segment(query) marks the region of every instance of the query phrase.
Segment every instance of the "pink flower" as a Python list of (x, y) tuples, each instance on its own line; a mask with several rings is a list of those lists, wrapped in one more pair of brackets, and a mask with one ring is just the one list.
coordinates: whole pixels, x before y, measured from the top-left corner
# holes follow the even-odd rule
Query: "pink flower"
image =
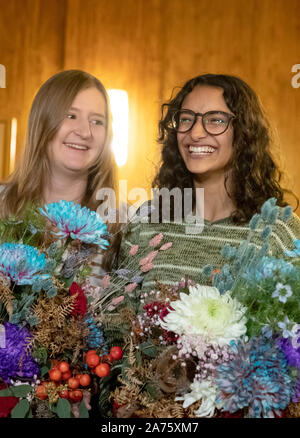
[(115, 298), (110, 302), (112, 303), (108, 306), (107, 310), (109, 311), (113, 311), (124, 299), (124, 296), (120, 296)]
[(110, 282), (110, 275), (108, 274), (106, 275), (105, 275), (101, 281), (100, 285), (101, 285), (102, 288), (105, 288), (109, 286)]
[(169, 242), (167, 243), (166, 243), (159, 248), (159, 250), (163, 250), (162, 251), (169, 249), (173, 244), (173, 242)]
[(131, 255), (135, 255), (137, 253), (139, 246), (137, 245), (133, 245), (130, 250), (129, 253)]
[(150, 252), (146, 257), (145, 257), (139, 261), (139, 265), (141, 266), (152, 262), (158, 253), (157, 249), (156, 251), (155, 251)]
[(160, 233), (154, 237), (150, 240), (149, 245), (150, 247), (154, 247), (160, 244), (161, 241), (163, 237), (163, 235), (164, 234)]
[(137, 284), (138, 283), (132, 283), (126, 286), (125, 287), (125, 292), (131, 292), (136, 288)]
[(142, 272), (146, 272), (145, 273), (151, 270), (152, 268), (153, 270), (154, 265), (151, 263), (147, 263), (145, 264), (140, 268)]
[(119, 304), (124, 300), (124, 296), (121, 296), (114, 298), (111, 303), (111, 304), (115, 306)]

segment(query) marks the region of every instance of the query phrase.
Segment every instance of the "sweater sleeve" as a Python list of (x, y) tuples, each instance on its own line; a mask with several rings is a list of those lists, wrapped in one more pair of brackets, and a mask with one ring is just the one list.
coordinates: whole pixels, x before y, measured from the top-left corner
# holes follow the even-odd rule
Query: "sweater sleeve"
[(281, 257), (284, 255), (285, 251), (294, 249), (295, 245), (294, 242), (296, 239), (300, 239), (300, 221), (299, 217), (294, 213), (291, 218), (286, 222), (278, 219), (273, 227), (271, 244), (272, 248), (272, 255), (276, 257)]

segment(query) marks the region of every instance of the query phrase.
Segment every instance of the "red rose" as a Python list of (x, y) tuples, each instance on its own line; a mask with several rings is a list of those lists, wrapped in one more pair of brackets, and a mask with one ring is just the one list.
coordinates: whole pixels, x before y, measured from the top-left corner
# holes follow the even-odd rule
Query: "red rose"
[[(0, 397), (0, 418), (3, 417), (8, 417), (12, 410), (16, 405), (19, 401), (19, 398), (13, 396), (10, 396), (6, 397)], [(0, 390), (4, 389), (8, 386), (4, 383), (0, 383)]]
[(77, 295), (74, 308), (72, 312), (72, 316), (84, 316), (87, 311), (87, 300), (85, 295), (82, 289), (77, 283), (73, 282), (70, 288), (70, 294), (71, 296), (77, 294)]

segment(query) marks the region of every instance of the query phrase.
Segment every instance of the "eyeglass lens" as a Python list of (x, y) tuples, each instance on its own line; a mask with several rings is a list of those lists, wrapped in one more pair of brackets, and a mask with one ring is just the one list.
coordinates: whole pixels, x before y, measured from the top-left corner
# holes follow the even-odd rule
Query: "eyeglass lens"
[[(227, 129), (230, 119), (230, 115), (225, 113), (215, 111), (217, 112), (210, 112), (203, 114), (202, 119), (202, 124), (206, 132), (217, 135), (223, 133)], [(173, 125), (174, 129), (178, 132), (186, 132), (190, 130), (195, 125), (197, 115), (191, 111), (181, 110), (176, 112), (173, 116)]]

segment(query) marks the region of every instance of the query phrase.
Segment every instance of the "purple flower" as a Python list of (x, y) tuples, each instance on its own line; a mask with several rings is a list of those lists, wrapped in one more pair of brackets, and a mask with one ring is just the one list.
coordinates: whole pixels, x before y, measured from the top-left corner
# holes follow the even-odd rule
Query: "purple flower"
[(26, 351), (26, 347), (32, 337), (29, 331), (25, 327), (21, 328), (17, 325), (8, 322), (4, 324), (5, 334), (5, 341), (1, 346), (5, 348), (0, 348), (0, 378), (9, 383), (11, 378), (23, 377), (24, 378), (31, 378), (39, 373), (39, 367), (32, 357), (30, 351)]

